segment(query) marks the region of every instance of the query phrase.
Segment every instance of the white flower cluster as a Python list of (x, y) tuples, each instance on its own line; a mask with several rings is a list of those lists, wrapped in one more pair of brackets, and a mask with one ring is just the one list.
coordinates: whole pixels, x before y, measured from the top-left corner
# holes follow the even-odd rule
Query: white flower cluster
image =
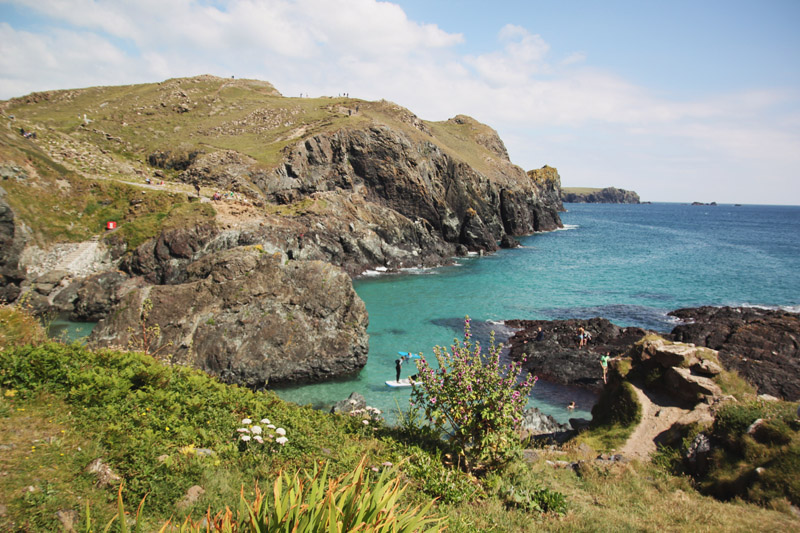
[(382, 420), (382, 411), (376, 408), (367, 405), (364, 409), (355, 409), (349, 412), (350, 415), (356, 417), (362, 417), (362, 423), (365, 425), (369, 425), (370, 422), (377, 422)]
[(286, 436), (286, 429), (277, 427), (266, 418), (261, 419), (260, 422), (264, 427), (260, 425), (254, 425), (252, 420), (248, 418), (244, 418), (241, 422), (242, 427), (236, 430), (239, 435), (239, 440), (246, 443), (252, 441), (262, 445), (273, 441), (277, 444), (283, 446), (289, 441)]

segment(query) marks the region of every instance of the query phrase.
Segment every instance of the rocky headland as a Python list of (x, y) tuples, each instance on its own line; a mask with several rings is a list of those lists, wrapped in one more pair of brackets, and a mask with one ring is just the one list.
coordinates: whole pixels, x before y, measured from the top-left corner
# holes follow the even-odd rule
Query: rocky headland
[(601, 203), (624, 204), (641, 204), (639, 195), (635, 192), (613, 187), (609, 187), (600, 189), (580, 188), (574, 188), (564, 187), (561, 192), (561, 198), (564, 203)]
[[(622, 328), (603, 318), (595, 318), (587, 320), (574, 319), (549, 321), (543, 320), (507, 320), (505, 324), (518, 330), (508, 341), (511, 360), (527, 359), (523, 366), (527, 370), (543, 379), (559, 384), (586, 388), (597, 392), (604, 387), (600, 356), (610, 352), (612, 358), (628, 351), (631, 345), (642, 339), (649, 331), (634, 327)], [(592, 335), (587, 347), (579, 348), (578, 331), (582, 327)]]
[(800, 400), (800, 315), (786, 311), (747, 307), (703, 307), (677, 310), (670, 314), (685, 322), (672, 330), (671, 338), (677, 341), (692, 343), (719, 351), (720, 362), (728, 369), (734, 369), (757, 388), (759, 392), (791, 401)]
[[(669, 333), (659, 333), (666, 341), (712, 349), (718, 353), (719, 362), (725, 370), (734, 370), (761, 393), (791, 401), (800, 400), (800, 315), (786, 311), (755, 308), (701, 307), (673, 311), (669, 314), (683, 321)], [(526, 357), (525, 368), (544, 379), (564, 385), (578, 386), (597, 391), (603, 387), (600, 357), (608, 352), (613, 358), (628, 353), (632, 345), (655, 332), (632, 327), (619, 327), (602, 317), (588, 320), (577, 319), (548, 321), (512, 320), (504, 322), (510, 327), (519, 328), (509, 341), (511, 359), (516, 360)], [(578, 348), (578, 330), (581, 326), (592, 335), (586, 347)]]
[[(148, 351), (163, 346), (174, 362), (196, 366), (232, 382), (250, 385), (314, 381), (352, 373), (365, 364), (367, 351), (366, 314), (349, 278), (368, 270), (444, 265), (460, 254), (489, 253), (515, 242), (513, 237), (561, 227), (560, 177), (552, 166), (526, 172), (511, 162), (496, 131), (462, 114), (444, 122), (426, 122), (396, 104), (344, 98), (285, 98), (266, 82), (199, 76), (153, 84), (38, 93), (0, 103), (8, 128), (0, 137), (0, 297), (8, 303), (22, 299), (39, 314), (68, 314), (73, 320), (100, 321), (90, 341), (97, 345), (126, 347), (141, 340), (128, 332), (142, 330), (144, 319), (160, 328)], [(20, 137), (19, 128), (37, 132), (36, 138)]]

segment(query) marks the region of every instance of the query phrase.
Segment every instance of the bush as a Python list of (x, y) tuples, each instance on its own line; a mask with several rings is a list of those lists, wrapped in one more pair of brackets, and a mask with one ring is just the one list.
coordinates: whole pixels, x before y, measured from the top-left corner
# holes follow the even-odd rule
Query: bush
[(629, 382), (625, 381), (615, 385), (604, 388), (597, 403), (592, 410), (592, 419), (593, 425), (618, 425), (624, 427), (634, 426), (641, 421), (642, 413), (642, 407), (638, 400), (633, 386)]
[(512, 363), (508, 369), (501, 368), (499, 356), (502, 345), (495, 345), (493, 332), (488, 354), (483, 358), (480, 343), (470, 343), (470, 319), (466, 316), (463, 342), (455, 340), (449, 351), (440, 345), (433, 349), (440, 367), (434, 371), (424, 358), (418, 362), (420, 386), (415, 387), (412, 394), (412, 407), (422, 409), (428, 422), (443, 435), (448, 435), (461, 465), (467, 470), (475, 472), (507, 462), (519, 447), (519, 439), (515, 431), (522, 418), (522, 412), (528, 400), (528, 396), (536, 378), (529, 374), (524, 381), (519, 379), (524, 361)]
[[(447, 518), (428, 514), (434, 501), (422, 506), (401, 506), (399, 501), (406, 489), (393, 469), (387, 467), (374, 481), (365, 465), (367, 460), (363, 457), (355, 470), (333, 479), (329, 478), (327, 462), (321, 471), (315, 464), (313, 473), (280, 474), (274, 482), (271, 500), (256, 485), (252, 502), (246, 499), (242, 490), (236, 515), (228, 508), (211, 517), (210, 510), (200, 522), (194, 522), (190, 517), (181, 525), (165, 523), (159, 531), (188, 533), (215, 532), (265, 533), (321, 531), (424, 532), (441, 531)], [(104, 529), (109, 530), (114, 521), (118, 521), (118, 531), (130, 532), (120, 486), (118, 494), (118, 513)], [(135, 531), (139, 531), (145, 517), (141, 517), (144, 498), (137, 509)], [(83, 526), (89, 532), (93, 525), (89, 512)]]

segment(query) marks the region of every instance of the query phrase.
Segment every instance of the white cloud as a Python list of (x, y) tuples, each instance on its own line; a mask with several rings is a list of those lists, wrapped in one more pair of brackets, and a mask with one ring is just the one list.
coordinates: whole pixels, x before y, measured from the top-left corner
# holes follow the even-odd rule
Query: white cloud
[[(14, 0), (6, 2), (42, 14), (43, 26), (25, 31), (0, 22), (0, 99), (38, 90), (142, 82), (205, 73), (270, 80), (284, 94), (334, 95), (344, 91), (365, 99), (385, 98), (399, 103), (425, 119), (441, 120), (459, 113), (469, 114), (497, 129), (508, 145), (513, 160), (527, 169), (546, 163), (564, 168), (564, 180), (583, 185), (600, 178), (615, 186), (650, 174), (661, 178), (642, 182), (662, 193), (663, 182), (684, 183), (675, 176), (692, 176), (695, 186), (703, 179), (698, 170), (743, 178), (762, 167), (789, 174), (799, 167), (800, 117), (784, 112), (785, 106), (797, 108), (798, 94), (770, 89), (725, 94), (691, 100), (680, 100), (657, 94), (589, 61), (587, 52), (555, 53), (544, 39), (521, 25), (509, 24), (498, 30), (496, 48), (467, 56), (458, 55), (466, 36), (409, 19), (399, 5), (371, 0), (235, 0), (208, 4), (190, 0), (145, 0), (125, 3), (108, 0)], [(614, 177), (614, 168), (623, 168), (627, 175)], [(788, 187), (800, 204), (800, 189)]]

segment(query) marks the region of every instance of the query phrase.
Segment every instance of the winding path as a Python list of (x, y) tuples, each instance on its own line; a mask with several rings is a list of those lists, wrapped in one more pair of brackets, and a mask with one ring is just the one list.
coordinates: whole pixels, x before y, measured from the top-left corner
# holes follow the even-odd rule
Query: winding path
[(659, 436), (670, 428), (675, 423), (687, 424), (703, 420), (713, 420), (707, 405), (699, 404), (692, 410), (680, 407), (674, 400), (665, 394), (645, 391), (638, 385), (632, 383), (638, 399), (642, 407), (642, 420), (618, 453), (630, 459), (648, 460), (656, 450)]

